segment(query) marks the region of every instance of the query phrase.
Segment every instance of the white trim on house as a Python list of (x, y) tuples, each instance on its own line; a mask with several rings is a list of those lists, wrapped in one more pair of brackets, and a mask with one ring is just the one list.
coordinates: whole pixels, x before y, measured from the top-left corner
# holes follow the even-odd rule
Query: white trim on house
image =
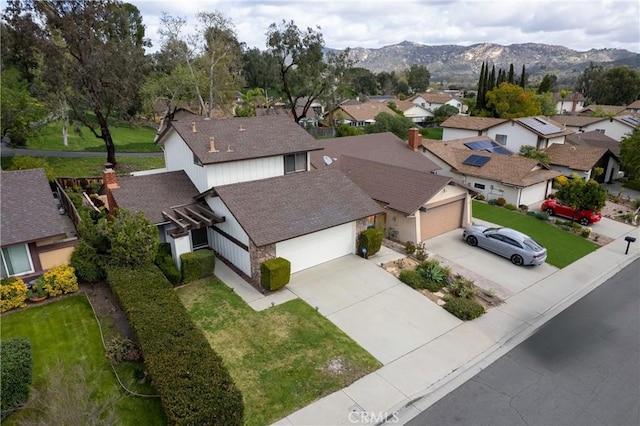
[[(29, 248), (27, 243), (21, 243), (3, 247), (1, 248), (0, 255), (2, 263), (1, 272), (0, 276), (3, 278), (16, 276), (17, 277), (35, 272), (33, 262)], [(28, 263), (28, 270), (22, 270), (19, 272), (15, 272), (15, 268), (18, 266), (12, 266), (11, 274), (7, 257), (11, 257), (13, 255), (9, 251), (14, 251), (14, 255), (19, 254), (13, 250), (20, 247), (24, 248), (24, 252), (26, 256)], [(21, 256), (23, 253), (19, 253)]]

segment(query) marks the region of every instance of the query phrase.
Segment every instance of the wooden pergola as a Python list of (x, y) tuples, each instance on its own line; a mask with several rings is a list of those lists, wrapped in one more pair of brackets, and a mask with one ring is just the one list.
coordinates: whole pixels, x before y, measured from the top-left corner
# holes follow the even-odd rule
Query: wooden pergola
[(192, 230), (214, 225), (216, 223), (220, 223), (225, 222), (225, 217), (216, 215), (213, 211), (198, 203), (195, 203), (187, 205), (172, 207), (170, 212), (162, 211), (162, 215), (168, 220), (176, 226), (167, 233), (174, 238), (186, 236)]

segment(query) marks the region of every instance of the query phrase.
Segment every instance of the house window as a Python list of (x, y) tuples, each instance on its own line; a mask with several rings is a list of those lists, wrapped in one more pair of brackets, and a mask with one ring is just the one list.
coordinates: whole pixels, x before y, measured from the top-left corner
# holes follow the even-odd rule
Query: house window
[(199, 159), (195, 153), (193, 153), (193, 162), (194, 164), (202, 167), (202, 163)]
[(207, 227), (197, 229), (191, 229), (191, 235), (192, 249), (194, 250), (202, 248), (208, 247), (208, 242)]
[(474, 188), (480, 189), (483, 190), (485, 189), (485, 185), (483, 184), (478, 183), (474, 183)]
[(5, 277), (17, 275), (21, 275), (34, 272), (33, 266), (27, 244), (20, 244), (3, 248), (2, 249), (2, 261), (1, 276)]
[(285, 168), (285, 174), (307, 171), (307, 152), (291, 154), (284, 156)]
[(507, 141), (507, 135), (501, 134), (496, 134), (496, 142), (497, 142), (502, 145), (506, 145)]

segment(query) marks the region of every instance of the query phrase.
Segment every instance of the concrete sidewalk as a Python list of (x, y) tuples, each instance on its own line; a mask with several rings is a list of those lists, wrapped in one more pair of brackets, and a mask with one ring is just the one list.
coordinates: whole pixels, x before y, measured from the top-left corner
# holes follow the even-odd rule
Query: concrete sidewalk
[[(510, 297), (504, 304), (493, 308), (476, 320), (462, 323), (343, 389), (325, 397), (275, 423), (281, 425), (333, 425), (378, 424), (386, 418), (390, 424), (400, 424), (406, 422), (460, 385), (530, 336), (546, 322), (605, 281), (640, 256), (640, 233), (636, 227), (605, 246), (562, 269), (555, 271)], [(627, 243), (623, 238), (628, 235), (638, 239), (631, 245), (626, 256)], [(495, 271), (496, 275), (509, 272)]]

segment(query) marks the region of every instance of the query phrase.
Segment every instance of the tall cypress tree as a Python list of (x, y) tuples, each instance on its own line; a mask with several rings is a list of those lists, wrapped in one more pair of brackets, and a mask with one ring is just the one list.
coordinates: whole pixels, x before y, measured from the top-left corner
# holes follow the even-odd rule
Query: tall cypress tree
[(480, 76), (478, 82), (478, 91), (476, 103), (476, 107), (479, 111), (485, 108), (485, 97), (486, 89), (485, 85), (486, 73), (485, 62), (483, 61), (480, 72)]
[(495, 65), (493, 65), (492, 68), (489, 78), (489, 81), (487, 87), (487, 91), (493, 90), (496, 86), (496, 80)]
[(507, 80), (507, 82), (511, 84), (515, 84), (515, 76), (513, 63), (510, 64), (509, 72)]
[(496, 85), (498, 88), (500, 85), (500, 84), (506, 81), (506, 74), (505, 72), (501, 67), (498, 72), (498, 75)]
[(527, 87), (526, 86), (526, 80), (525, 65), (523, 64), (522, 68), (522, 72), (520, 82), (520, 86), (523, 88)]

